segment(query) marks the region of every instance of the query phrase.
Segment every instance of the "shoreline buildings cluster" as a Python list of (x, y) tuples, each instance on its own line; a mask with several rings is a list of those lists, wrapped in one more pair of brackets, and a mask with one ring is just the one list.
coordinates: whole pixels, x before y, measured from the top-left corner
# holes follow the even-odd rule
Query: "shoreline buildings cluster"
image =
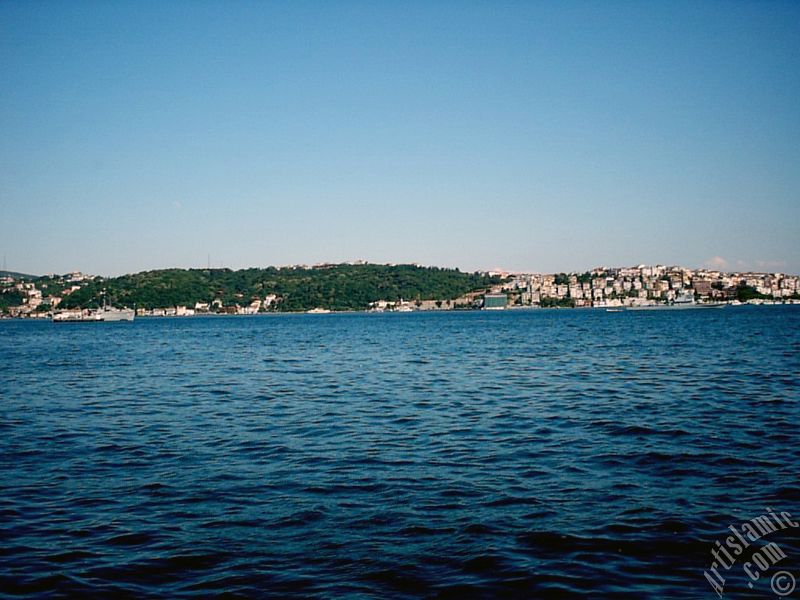
[(800, 300), (800, 277), (778, 273), (737, 272), (732, 273), (705, 269), (693, 269), (677, 266), (640, 265), (633, 267), (608, 268), (602, 267), (584, 273), (538, 274), (509, 274), (510, 282), (501, 287), (509, 294), (509, 304), (527, 306), (619, 307), (670, 303), (690, 293), (698, 302), (725, 302), (730, 301), (779, 302)]
[(0, 316), (5, 315), (13, 317), (35, 317), (44, 318), (56, 310), (65, 297), (79, 290), (85, 285), (95, 279), (93, 276), (83, 274), (79, 272), (74, 272), (61, 276), (53, 276), (43, 283), (40, 278), (35, 278), (5, 274), (0, 277)]

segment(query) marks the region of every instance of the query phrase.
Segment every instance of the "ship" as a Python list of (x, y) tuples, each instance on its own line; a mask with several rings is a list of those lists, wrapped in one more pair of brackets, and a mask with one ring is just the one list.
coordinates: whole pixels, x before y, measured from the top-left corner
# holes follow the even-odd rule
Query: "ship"
[(133, 321), (135, 316), (135, 310), (126, 308), (121, 309), (110, 307), (104, 307), (94, 313), (94, 320), (99, 321)]
[(52, 322), (106, 322), (133, 321), (135, 317), (135, 309), (108, 307), (104, 296), (103, 306), (97, 310), (83, 309), (65, 310), (53, 314)]
[(135, 311), (132, 309), (121, 309), (110, 307), (105, 307), (95, 310), (67, 310), (54, 313), (52, 319), (53, 322), (105, 322), (128, 321), (133, 321), (135, 317)]

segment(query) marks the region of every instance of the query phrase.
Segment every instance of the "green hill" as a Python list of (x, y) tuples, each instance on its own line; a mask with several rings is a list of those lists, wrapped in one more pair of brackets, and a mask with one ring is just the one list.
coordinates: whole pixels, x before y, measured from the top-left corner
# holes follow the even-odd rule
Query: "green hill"
[(103, 291), (107, 289), (109, 304), (154, 308), (180, 305), (193, 306), (197, 302), (221, 301), (224, 306), (248, 304), (251, 300), (273, 294), (280, 298), (275, 310), (284, 311), (301, 311), (319, 307), (335, 310), (363, 310), (376, 300), (452, 300), (469, 292), (483, 289), (501, 280), (477, 273), (463, 273), (459, 270), (409, 265), (342, 264), (311, 268), (275, 268), (234, 270), (226, 269), (174, 269), (151, 271), (94, 281), (63, 299), (62, 307), (89, 307), (101, 304)]

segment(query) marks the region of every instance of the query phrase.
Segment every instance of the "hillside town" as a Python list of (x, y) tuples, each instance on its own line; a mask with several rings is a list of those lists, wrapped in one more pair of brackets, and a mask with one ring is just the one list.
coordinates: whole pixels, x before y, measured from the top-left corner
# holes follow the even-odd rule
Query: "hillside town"
[(0, 277), (0, 316), (5, 317), (40, 318), (48, 318), (59, 306), (63, 298), (80, 289), (85, 285), (95, 279), (95, 277), (77, 272), (61, 275), (55, 275), (44, 277), (35, 277), (13, 274), (5, 272)]
[[(453, 299), (443, 298), (380, 299), (372, 301), (364, 309), (375, 312), (400, 312), (465, 309), (539, 308), (626, 307), (668, 305), (688, 295), (697, 303), (766, 304), (800, 304), (800, 276), (779, 273), (730, 272), (659, 265), (639, 265), (631, 267), (606, 268), (602, 267), (581, 273), (537, 274), (531, 273), (487, 272), (502, 282), (488, 288), (473, 291)], [(63, 275), (50, 275), (43, 277), (22, 276), (5, 273), (0, 278), (0, 318), (51, 318), (54, 314), (79, 316), (84, 307), (59, 308), (65, 298), (92, 282), (103, 281), (100, 277), (74, 272)], [(231, 304), (218, 299), (186, 305), (169, 305), (136, 309), (136, 317), (181, 317), (208, 314), (250, 315), (281, 310), (281, 297), (275, 294), (267, 294), (262, 297), (241, 297)], [(323, 313), (332, 312), (324, 307), (315, 307), (304, 312)]]
[(732, 273), (703, 269), (692, 269), (676, 266), (658, 266), (639, 265), (634, 267), (609, 268), (601, 267), (582, 274), (509, 274), (510, 282), (497, 291), (508, 292), (510, 305), (535, 306), (615, 307), (672, 303), (680, 296), (689, 293), (699, 302), (793, 303), (800, 300), (800, 280), (799, 276), (776, 273), (756, 273), (752, 272)]

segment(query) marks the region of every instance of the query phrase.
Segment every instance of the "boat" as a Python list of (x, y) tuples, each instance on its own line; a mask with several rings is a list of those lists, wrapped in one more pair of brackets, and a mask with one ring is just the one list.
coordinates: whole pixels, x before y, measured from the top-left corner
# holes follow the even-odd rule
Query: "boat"
[(64, 310), (54, 313), (52, 317), (52, 322), (108, 322), (133, 321), (135, 317), (135, 310), (126, 308), (122, 308), (108, 307), (104, 296), (103, 306), (97, 310), (83, 309)]
[(306, 311), (307, 314), (327, 314), (331, 312), (330, 310), (319, 307), (317, 308), (311, 309)]
[(132, 309), (121, 309), (110, 307), (104, 307), (93, 314), (94, 320), (99, 321), (113, 322), (116, 321), (133, 321), (135, 317), (135, 311)]
[(106, 307), (96, 310), (70, 311), (70, 310), (53, 313), (52, 322), (106, 322), (133, 321), (135, 317), (135, 311), (132, 309), (121, 309), (110, 307)]
[(54, 313), (52, 317), (52, 322), (78, 322), (86, 320), (89, 320), (89, 311), (85, 311), (78, 309), (73, 310), (62, 310)]

